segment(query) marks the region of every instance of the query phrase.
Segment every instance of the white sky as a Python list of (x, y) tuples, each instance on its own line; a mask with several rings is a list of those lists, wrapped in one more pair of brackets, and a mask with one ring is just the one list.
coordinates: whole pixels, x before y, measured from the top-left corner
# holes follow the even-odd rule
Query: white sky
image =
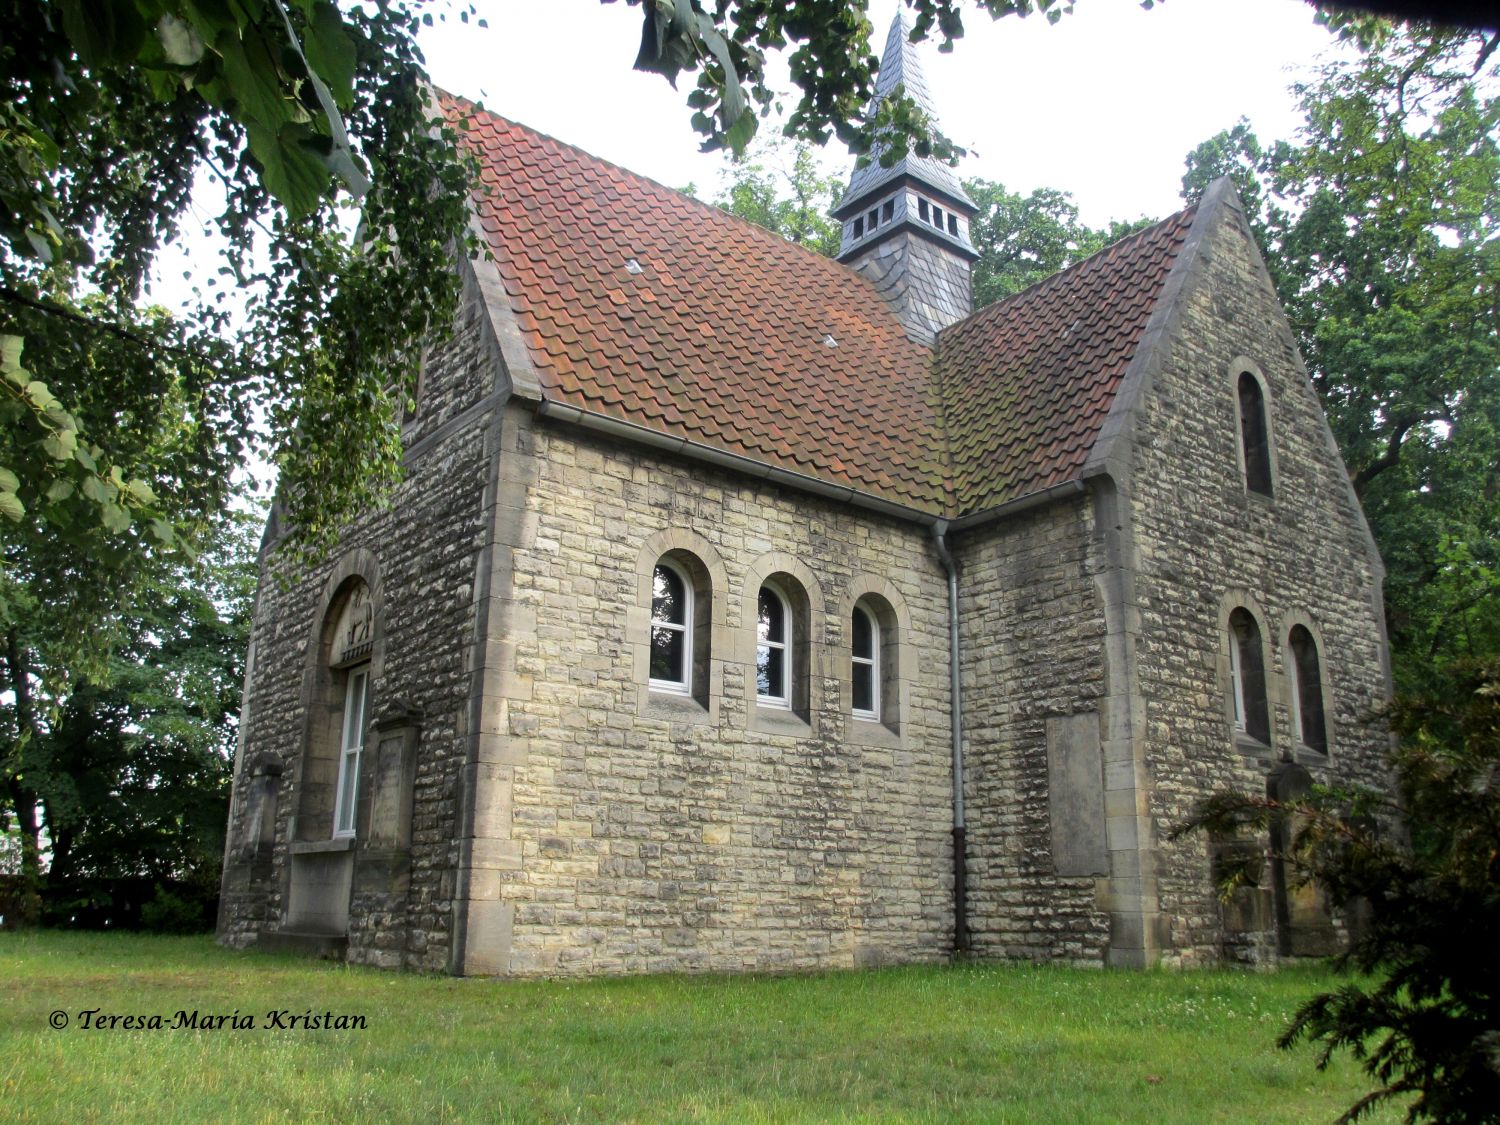
[[(1263, 141), (1292, 137), (1300, 121), (1287, 88), (1298, 76), (1307, 77), (1318, 54), (1342, 50), (1302, 0), (1162, 0), (1148, 12), (1134, 0), (1079, 0), (1076, 13), (1051, 26), (1041, 17), (992, 19), (975, 7), (965, 12), (966, 36), (945, 56), (930, 42), (919, 49), (944, 132), (970, 152), (958, 172), (1001, 182), (1014, 192), (1047, 186), (1072, 192), (1085, 222), (1099, 227), (1112, 218), (1160, 217), (1177, 210), (1184, 157), (1196, 144), (1246, 116)], [(434, 82), (452, 92), (482, 100), (489, 109), (675, 188), (695, 182), (701, 194), (712, 194), (725, 158), (699, 154), (685, 99), (692, 83), (685, 75), (675, 92), (661, 77), (632, 71), (641, 25), (640, 8), (595, 0), (475, 0), (487, 30), (450, 19), (424, 35), (422, 42)], [(870, 0), (878, 55), (899, 0)], [(846, 174), (852, 162), (833, 141), (826, 151), (828, 169)]]

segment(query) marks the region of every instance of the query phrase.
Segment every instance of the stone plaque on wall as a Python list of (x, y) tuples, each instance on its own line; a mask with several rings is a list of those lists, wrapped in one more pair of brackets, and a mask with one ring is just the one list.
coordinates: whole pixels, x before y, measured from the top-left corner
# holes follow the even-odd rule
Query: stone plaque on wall
[(1046, 727), (1048, 759), (1048, 786), (1052, 852), (1058, 876), (1100, 876), (1109, 874), (1105, 827), (1102, 756), (1098, 714), (1092, 712), (1047, 718)]

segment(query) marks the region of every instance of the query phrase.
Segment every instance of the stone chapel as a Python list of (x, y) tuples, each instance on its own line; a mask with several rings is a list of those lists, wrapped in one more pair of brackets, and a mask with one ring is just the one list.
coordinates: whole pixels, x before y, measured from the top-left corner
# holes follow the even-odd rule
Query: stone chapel
[[(328, 562), (288, 583), (275, 580), (280, 517), (269, 520), (251, 642), (221, 897), (219, 939), (464, 975), (799, 969), (942, 961), (958, 953), (1124, 966), (1187, 965), (1324, 952), (1332, 937), (1325, 905), (1267, 861), (1259, 884), (1222, 904), (1211, 882), (1218, 847), (1266, 852), (1268, 842), (1168, 836), (1211, 792), (1288, 793), (1311, 782), (1380, 784), (1386, 736), (1368, 718), (1389, 694), (1379, 558), (1235, 192), (1222, 180), (1198, 203), (987, 309), (970, 309), (971, 203), (951, 168), (917, 157), (856, 169), (838, 210), (844, 244), (835, 262), (458, 98), (442, 100), (483, 166), (471, 218), (493, 257), (460, 263), (466, 298), (453, 336), (430, 350), (406, 432), (408, 476), (390, 508), (355, 521)], [(898, 18), (883, 55), (878, 97), (900, 85), (932, 111), (915, 53)]]

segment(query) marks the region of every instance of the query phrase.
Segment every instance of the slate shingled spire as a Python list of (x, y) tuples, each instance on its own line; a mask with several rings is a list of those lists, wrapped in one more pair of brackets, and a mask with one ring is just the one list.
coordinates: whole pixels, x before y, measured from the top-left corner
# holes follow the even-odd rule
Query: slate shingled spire
[[(935, 159), (910, 152), (887, 167), (881, 166), (878, 147), (867, 165), (855, 169), (835, 217), (843, 222), (839, 260), (867, 276), (891, 303), (914, 341), (931, 345), (938, 330), (967, 316), (971, 310), (970, 265), (977, 256), (970, 241), (969, 220), (977, 212), (953, 169)], [(891, 26), (879, 69), (873, 105), (903, 89), (935, 126), (937, 115), (903, 14), (899, 10)]]

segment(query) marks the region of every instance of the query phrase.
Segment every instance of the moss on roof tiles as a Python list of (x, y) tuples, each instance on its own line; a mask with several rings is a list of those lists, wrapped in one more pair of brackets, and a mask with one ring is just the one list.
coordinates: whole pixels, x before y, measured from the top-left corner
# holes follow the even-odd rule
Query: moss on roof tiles
[(1076, 475), (1086, 461), (1195, 214), (1187, 210), (942, 331), (933, 350), (914, 343), (874, 287), (852, 270), (663, 186), (454, 98), (445, 99), (450, 115), (470, 118), (466, 138), (482, 164), (474, 205), (546, 396), (937, 514), (958, 515), (985, 510)]

